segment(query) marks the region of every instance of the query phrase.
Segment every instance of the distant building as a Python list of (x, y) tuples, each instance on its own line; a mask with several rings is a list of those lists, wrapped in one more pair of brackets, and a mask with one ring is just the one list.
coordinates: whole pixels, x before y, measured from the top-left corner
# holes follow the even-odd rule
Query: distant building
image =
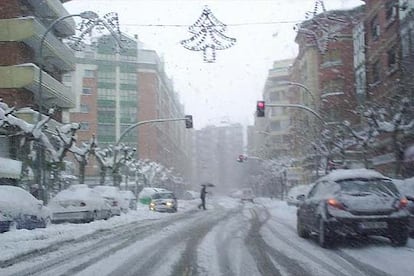
[(196, 178), (200, 183), (205, 182), (210, 182), (216, 185), (215, 191), (228, 192), (232, 189), (246, 185), (245, 180), (245, 174), (246, 168), (241, 164), (236, 161), (238, 156), (243, 153), (243, 126), (240, 124), (231, 124), (220, 126), (208, 126), (195, 132), (195, 150)]

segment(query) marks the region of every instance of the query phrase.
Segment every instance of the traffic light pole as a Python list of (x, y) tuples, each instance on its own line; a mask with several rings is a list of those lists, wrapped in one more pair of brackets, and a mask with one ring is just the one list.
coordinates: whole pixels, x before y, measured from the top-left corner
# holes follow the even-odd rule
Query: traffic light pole
[(140, 121), (136, 123), (131, 125), (122, 132), (120, 136), (115, 145), (118, 146), (121, 141), (123, 137), (127, 134), (133, 129), (141, 125), (153, 123), (163, 122), (174, 121), (185, 121), (188, 119), (186, 118), (169, 118), (167, 119), (156, 119), (150, 120)]
[(325, 122), (320, 114), (318, 113), (314, 110), (306, 106), (298, 104), (266, 104), (266, 107), (282, 107), (295, 108), (299, 108), (307, 111), (311, 113), (319, 119), (324, 125), (328, 125), (330, 123)]

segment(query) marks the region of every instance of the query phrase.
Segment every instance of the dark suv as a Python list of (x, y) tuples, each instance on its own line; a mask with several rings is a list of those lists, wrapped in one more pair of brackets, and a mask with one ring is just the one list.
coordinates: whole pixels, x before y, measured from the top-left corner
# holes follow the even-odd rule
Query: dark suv
[(364, 169), (354, 169), (350, 170), (336, 170), (318, 180), (309, 192), (307, 196), (303, 195), (298, 196), (301, 201), (297, 211), (297, 232), (300, 237), (308, 238), (311, 233), (317, 233), (320, 246), (329, 247), (338, 235), (344, 236), (349, 235), (381, 235), (389, 238), (394, 245), (401, 246), (407, 244), (408, 234), (408, 220), (407, 199), (401, 196), (395, 185), (390, 179), (375, 171)]

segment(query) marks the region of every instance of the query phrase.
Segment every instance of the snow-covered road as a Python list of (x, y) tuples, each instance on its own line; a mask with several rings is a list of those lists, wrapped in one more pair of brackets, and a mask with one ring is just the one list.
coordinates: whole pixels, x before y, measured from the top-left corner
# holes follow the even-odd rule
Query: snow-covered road
[(179, 201), (179, 212), (175, 214), (152, 213), (143, 206), (136, 211), (105, 221), (99, 221), (87, 224), (69, 224), (53, 225), (46, 229), (38, 229), (30, 231), (21, 230), (0, 234), (0, 275), (156, 275), (350, 275), (411, 275), (414, 268), (414, 240), (410, 239), (407, 247), (392, 247), (387, 239), (372, 238), (368, 240), (347, 240), (340, 242), (335, 249), (321, 249), (313, 239), (306, 240), (298, 237), (296, 233), (296, 208), (289, 206), (284, 202), (262, 198), (256, 199), (255, 203), (242, 203), (235, 199), (224, 197), (209, 198), (207, 211), (197, 210), (198, 201)]

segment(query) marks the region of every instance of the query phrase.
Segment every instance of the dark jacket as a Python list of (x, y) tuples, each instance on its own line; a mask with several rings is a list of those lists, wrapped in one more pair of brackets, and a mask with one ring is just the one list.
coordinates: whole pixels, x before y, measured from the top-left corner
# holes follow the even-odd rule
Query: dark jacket
[(204, 199), (207, 193), (206, 188), (206, 186), (203, 186), (202, 190), (201, 188), (200, 197), (202, 199)]

